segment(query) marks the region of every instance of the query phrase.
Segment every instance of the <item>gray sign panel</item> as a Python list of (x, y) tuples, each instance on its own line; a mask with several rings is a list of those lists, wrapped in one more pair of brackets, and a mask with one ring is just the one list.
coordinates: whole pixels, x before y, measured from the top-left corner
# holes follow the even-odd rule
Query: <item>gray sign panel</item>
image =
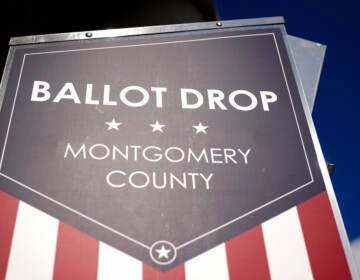
[(6, 93), (0, 117), (0, 188), (71, 225), (161, 270), (165, 271), (223, 242), (311, 197), (325, 189), (303, 109), (280, 27), (245, 30), (229, 29), (143, 36), (28, 45), (15, 47), (9, 78), (4, 86)]

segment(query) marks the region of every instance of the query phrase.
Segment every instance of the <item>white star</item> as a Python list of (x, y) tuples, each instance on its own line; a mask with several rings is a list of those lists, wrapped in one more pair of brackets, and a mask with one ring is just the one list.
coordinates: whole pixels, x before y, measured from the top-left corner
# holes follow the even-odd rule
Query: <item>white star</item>
[(200, 133), (201, 132), (205, 134), (207, 134), (206, 130), (208, 127), (209, 126), (204, 126), (200, 121), (198, 125), (191, 126), (196, 129), (196, 134)]
[(158, 259), (163, 259), (161, 258), (169, 259), (169, 258), (168, 254), (172, 251), (170, 249), (166, 249), (164, 245), (161, 245), (163, 246), (159, 249), (154, 250), (158, 253)]
[(107, 126), (108, 124), (108, 129), (106, 130), (113, 130), (111, 129), (119, 130), (119, 126), (123, 123), (117, 122), (116, 122), (114, 118), (113, 118), (111, 122), (106, 122)]
[(152, 132), (158, 131), (163, 133), (163, 127), (167, 126), (162, 124), (160, 124), (157, 120), (154, 124), (150, 124), (150, 125), (153, 129)]

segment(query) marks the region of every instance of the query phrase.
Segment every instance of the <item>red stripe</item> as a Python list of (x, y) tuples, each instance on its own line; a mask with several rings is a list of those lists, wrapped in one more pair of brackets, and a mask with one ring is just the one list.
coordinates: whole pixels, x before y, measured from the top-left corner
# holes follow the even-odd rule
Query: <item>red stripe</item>
[(53, 279), (57, 279), (61, 280), (66, 279), (85, 279), (89, 280), (93, 279), (97, 279), (98, 255), (98, 241), (91, 237), (61, 222), (60, 221), (59, 227), (55, 263)]
[(7, 268), (11, 245), (14, 228), (16, 219), (19, 201), (13, 197), (1, 191), (0, 192), (0, 279), (5, 279), (6, 272)]
[(311, 199), (304, 202), (297, 207), (305, 241), (312, 269), (314, 278), (318, 280), (339, 279), (345, 280), (351, 278), (349, 269), (342, 245), (328, 196), (326, 192), (324, 192)]
[(270, 274), (267, 259), (262, 229), (261, 226), (256, 226), (250, 230), (226, 242), (226, 249), (229, 275), (231, 280), (246, 279), (270, 279)]
[(162, 272), (155, 269), (145, 264), (143, 264), (143, 280), (185, 280), (185, 270), (184, 265), (180, 265), (166, 272)]

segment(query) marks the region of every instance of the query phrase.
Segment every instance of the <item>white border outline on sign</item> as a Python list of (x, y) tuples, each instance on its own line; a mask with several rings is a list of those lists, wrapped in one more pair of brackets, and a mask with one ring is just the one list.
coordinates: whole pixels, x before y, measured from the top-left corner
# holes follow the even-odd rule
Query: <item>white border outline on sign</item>
[(205, 38), (194, 39), (152, 43), (136, 44), (131, 45), (95, 48), (73, 49), (61, 51), (55, 51), (32, 53), (24, 54), (16, 90), (9, 122), (0, 161), (0, 175), (27, 189), (76, 214), (110, 231), (124, 238), (149, 250), (151, 247), (108, 226), (64, 204), (36, 190), (17, 180), (12, 178), (1, 172), (5, 151), (7, 145), (8, 135), (10, 131), (12, 120), (14, 110), (18, 94), (19, 87), (23, 72), (24, 63), (27, 56), (42, 54), (48, 54), (70, 52), (77, 52), (93, 50), (133, 47), (154, 45), (158, 45), (182, 43), (197, 41), (205, 41), (225, 39), (233, 38), (272, 35), (273, 37), (280, 63), (286, 86), (291, 104), (300, 138), (311, 180), (295, 189), (276, 198), (246, 213), (236, 218), (229, 221), (224, 224), (198, 236), (193, 239), (178, 246), (176, 250), (180, 249), (202, 238), (243, 218), (299, 190), (314, 182), (313, 175), (310, 166), (303, 139), (294, 106), (282, 61), (276, 38), (275, 33), (259, 33), (255, 34), (251, 34)]

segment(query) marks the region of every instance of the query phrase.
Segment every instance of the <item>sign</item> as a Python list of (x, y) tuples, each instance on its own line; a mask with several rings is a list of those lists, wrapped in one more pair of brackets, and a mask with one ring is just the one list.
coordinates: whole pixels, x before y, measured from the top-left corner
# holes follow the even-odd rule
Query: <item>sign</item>
[(167, 271), (299, 204), (325, 190), (325, 185), (286, 48), (281, 28), (274, 27), (247, 30), (231, 29), (104, 39), (20, 46), (15, 48), (0, 119), (1, 160), (0, 165), (0, 188), (10, 194), (76, 228), (161, 271)]

